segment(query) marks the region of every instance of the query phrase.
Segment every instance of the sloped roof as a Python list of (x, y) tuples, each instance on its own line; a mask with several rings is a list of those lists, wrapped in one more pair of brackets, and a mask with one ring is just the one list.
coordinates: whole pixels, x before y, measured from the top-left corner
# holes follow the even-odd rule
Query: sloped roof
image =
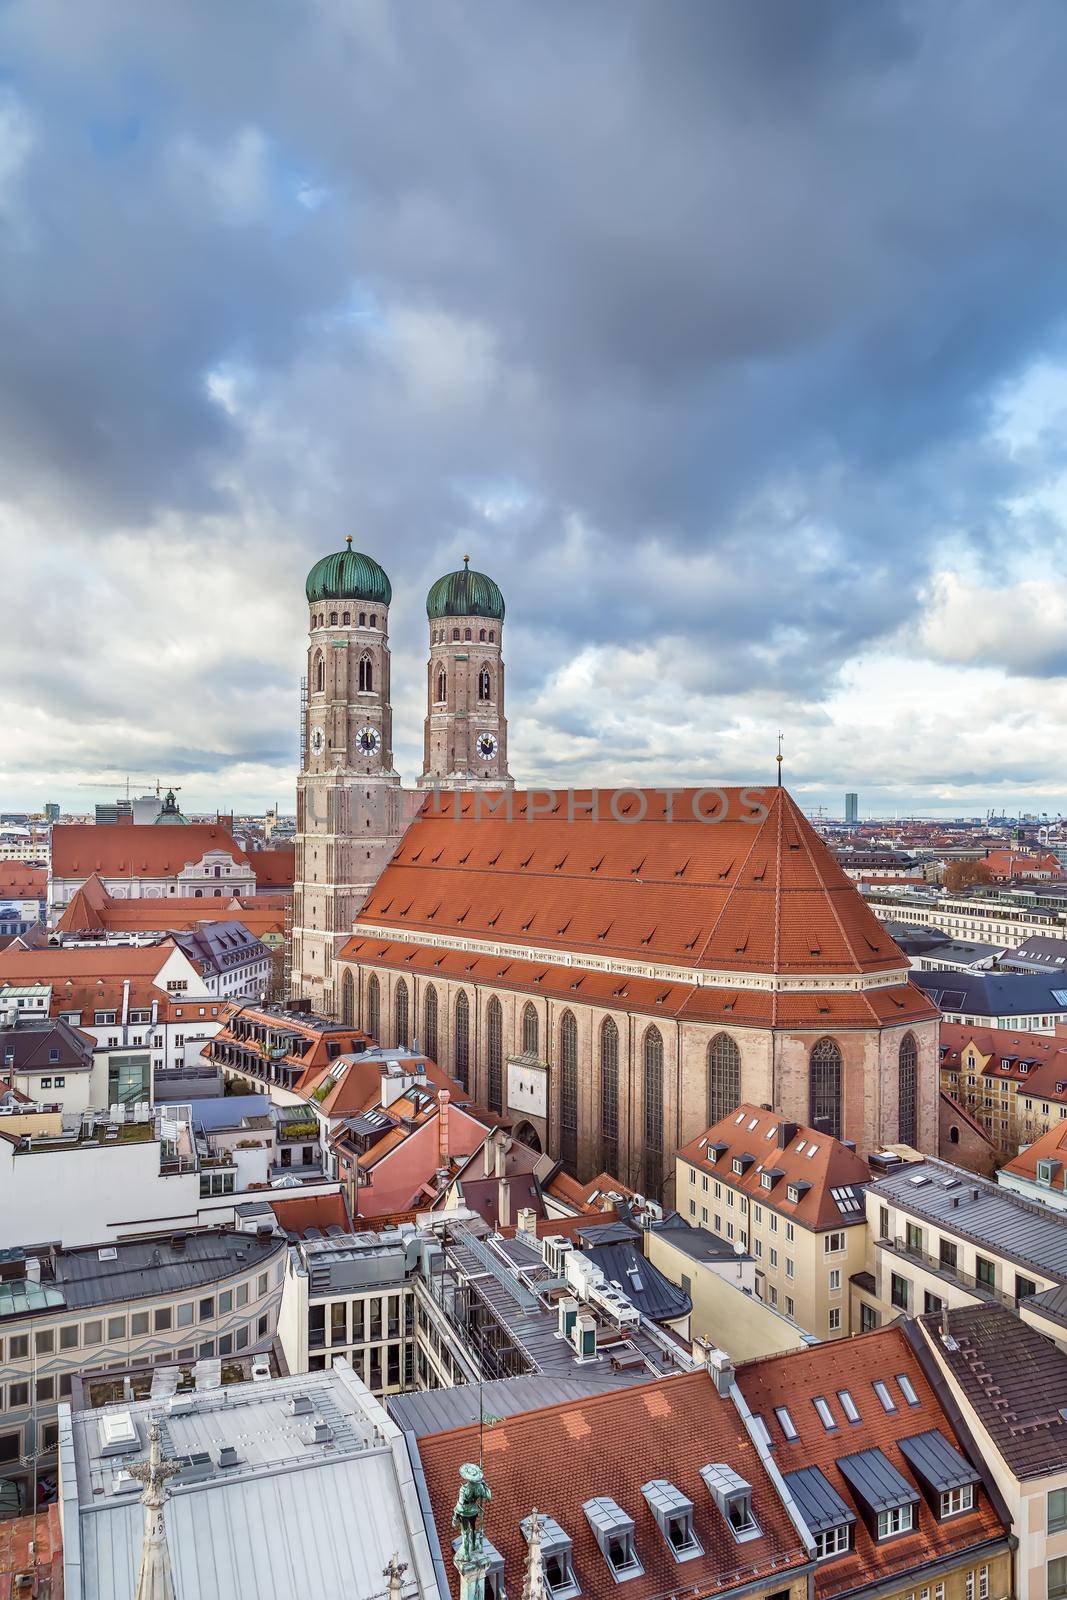
[(238, 866), (249, 867), (249, 858), (226, 829), (217, 825), (190, 824), (181, 828), (100, 824), (55, 825), (52, 830), (52, 878), (84, 878), (95, 872), (110, 876), (136, 876), (171, 877), (198, 862), (210, 851), (225, 851)]
[(116, 897), (108, 893), (99, 875), (93, 872), (74, 892), (57, 924), (57, 931), (75, 933), (89, 931), (130, 932), (175, 932), (193, 929), (202, 922), (239, 921), (257, 935), (283, 933), (285, 924), (284, 900), (274, 896), (195, 896), (169, 896), (165, 898)]
[[(826, 1133), (811, 1130), (751, 1104), (742, 1104), (678, 1152), (681, 1159), (729, 1186), (813, 1229), (838, 1228), (866, 1221), (861, 1188), (871, 1180), (867, 1163), (853, 1150)], [(733, 1160), (748, 1157), (742, 1174), (733, 1172)], [(763, 1186), (763, 1173), (778, 1174), (770, 1190)], [(789, 1200), (789, 1184), (800, 1186), (800, 1200)], [(678, 1204), (684, 1205), (686, 1184), (679, 1185)], [(779, 1129), (789, 1132), (784, 1144), (779, 1143)], [(719, 1147), (714, 1162), (709, 1155), (710, 1147)]]
[(1067, 1040), (1057, 1035), (943, 1023), (940, 1031), (941, 1067), (963, 1070), (963, 1055), (970, 1044), (985, 1062), (981, 1069), (982, 1076), (992, 1079), (1012, 1081), (1024, 1087), (1027, 1095), (1061, 1101), (1067, 1098)]
[(1032, 1180), (1036, 1179), (1037, 1163), (1041, 1160), (1050, 1159), (1061, 1162), (1058, 1188), (1063, 1188), (1064, 1163), (1067, 1163), (1067, 1118), (1055, 1122), (1031, 1144), (1018, 1152), (1001, 1170), (1007, 1173)]
[(250, 852), (248, 858), (257, 881), (257, 885), (267, 889), (292, 889), (295, 876), (295, 844)]
[[(906, 960), (785, 789), (649, 791), (597, 795), (598, 819), (587, 814), (596, 793), (556, 794), (550, 815), (544, 791), (511, 794), (509, 815), (487, 813), (489, 800), (469, 795), (425, 804), (361, 910), (360, 920), (403, 930), (404, 939), (418, 943), (419, 932), (447, 932), (545, 948), (741, 973), (868, 974), (906, 967)], [(721, 823), (699, 820), (715, 812), (717, 793), (726, 800)]]
[(45, 899), (47, 895), (48, 873), (46, 868), (15, 860), (0, 861), (0, 899), (14, 898), (19, 899)]
[(344, 1192), (340, 1188), (335, 1193), (311, 1197), (273, 1198), (268, 1202), (282, 1228), (291, 1235), (304, 1237), (308, 1229), (316, 1229), (324, 1233), (331, 1227), (338, 1227), (347, 1232), (353, 1231)]

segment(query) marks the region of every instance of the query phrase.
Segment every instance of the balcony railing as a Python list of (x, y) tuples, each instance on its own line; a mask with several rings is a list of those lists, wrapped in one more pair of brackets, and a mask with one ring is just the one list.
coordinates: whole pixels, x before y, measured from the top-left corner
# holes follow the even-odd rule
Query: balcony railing
[(879, 1246), (917, 1264), (947, 1283), (952, 1283), (989, 1302), (1002, 1305), (1014, 1310), (1022, 1297), (1010, 1295), (955, 1267), (909, 1244), (907, 1239), (897, 1238), (878, 1239)]

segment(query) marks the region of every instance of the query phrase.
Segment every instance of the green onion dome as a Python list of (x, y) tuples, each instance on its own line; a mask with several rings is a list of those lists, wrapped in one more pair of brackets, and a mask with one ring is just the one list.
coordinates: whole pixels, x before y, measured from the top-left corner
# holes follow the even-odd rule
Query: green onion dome
[(463, 569), (444, 575), (435, 582), (429, 591), (426, 604), (428, 618), (477, 616), (503, 621), (505, 613), (504, 601), (500, 589), (493, 579), (482, 573), (469, 568), (469, 557), (465, 555)]
[(347, 536), (345, 550), (324, 557), (315, 564), (308, 575), (306, 583), (306, 595), (310, 603), (333, 600), (361, 600), (389, 606), (392, 596), (390, 580), (380, 565), (370, 557), (352, 549), (352, 538)]

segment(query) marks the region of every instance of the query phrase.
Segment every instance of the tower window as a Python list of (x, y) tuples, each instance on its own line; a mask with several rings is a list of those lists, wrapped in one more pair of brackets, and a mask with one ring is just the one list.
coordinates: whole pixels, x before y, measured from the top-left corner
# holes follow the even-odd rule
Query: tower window
[(366, 612), (360, 612), (358, 618), (358, 625), (362, 627), (366, 626)]
[(483, 643), (486, 639), (486, 631), (484, 628), (479, 631), (479, 641)]
[(491, 683), (490, 674), (487, 667), (483, 667), (479, 675), (478, 688), (478, 697), (480, 701), (488, 701), (491, 697)]
[(351, 622), (351, 614), (347, 611), (343, 613), (342, 621), (344, 626), (349, 626)]
[(315, 665), (315, 684), (316, 692), (324, 692), (325, 684), (325, 666), (323, 658), (320, 653), (317, 657)]
[(377, 626), (377, 614), (371, 613), (369, 620), (369, 625), (373, 628)]
[(488, 637), (489, 642), (495, 642), (495, 631), (490, 629)]
[(437, 682), (437, 693), (436, 697), (438, 702), (444, 702), (446, 699), (446, 674), (443, 669), (438, 673)]
[(453, 628), (452, 633), (452, 637), (453, 641), (459, 641), (460, 637), (460, 633), (458, 628)]
[(373, 665), (369, 656), (363, 656), (360, 660), (358, 670), (358, 682), (359, 692), (371, 692), (373, 688)]
[(337, 624), (338, 617), (336, 612), (330, 612), (330, 623), (331, 627), (336, 626)]
[(465, 641), (470, 641), (472, 638), (472, 634), (471, 629), (468, 628), (464, 630), (464, 637)]

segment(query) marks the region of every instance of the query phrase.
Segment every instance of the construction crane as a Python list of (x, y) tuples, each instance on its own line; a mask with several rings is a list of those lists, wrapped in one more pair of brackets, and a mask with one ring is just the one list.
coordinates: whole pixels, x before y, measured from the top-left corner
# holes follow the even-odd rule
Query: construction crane
[(117, 774), (110, 774), (98, 780), (88, 781), (80, 781), (76, 786), (83, 787), (91, 787), (97, 789), (108, 786), (117, 777), (119, 781), (125, 783), (125, 799), (130, 800), (130, 788), (131, 784), (154, 786), (156, 797), (161, 798), (165, 788), (178, 793), (182, 786), (178, 784), (170, 784), (164, 785), (158, 778), (136, 777), (128, 774), (123, 777)]

